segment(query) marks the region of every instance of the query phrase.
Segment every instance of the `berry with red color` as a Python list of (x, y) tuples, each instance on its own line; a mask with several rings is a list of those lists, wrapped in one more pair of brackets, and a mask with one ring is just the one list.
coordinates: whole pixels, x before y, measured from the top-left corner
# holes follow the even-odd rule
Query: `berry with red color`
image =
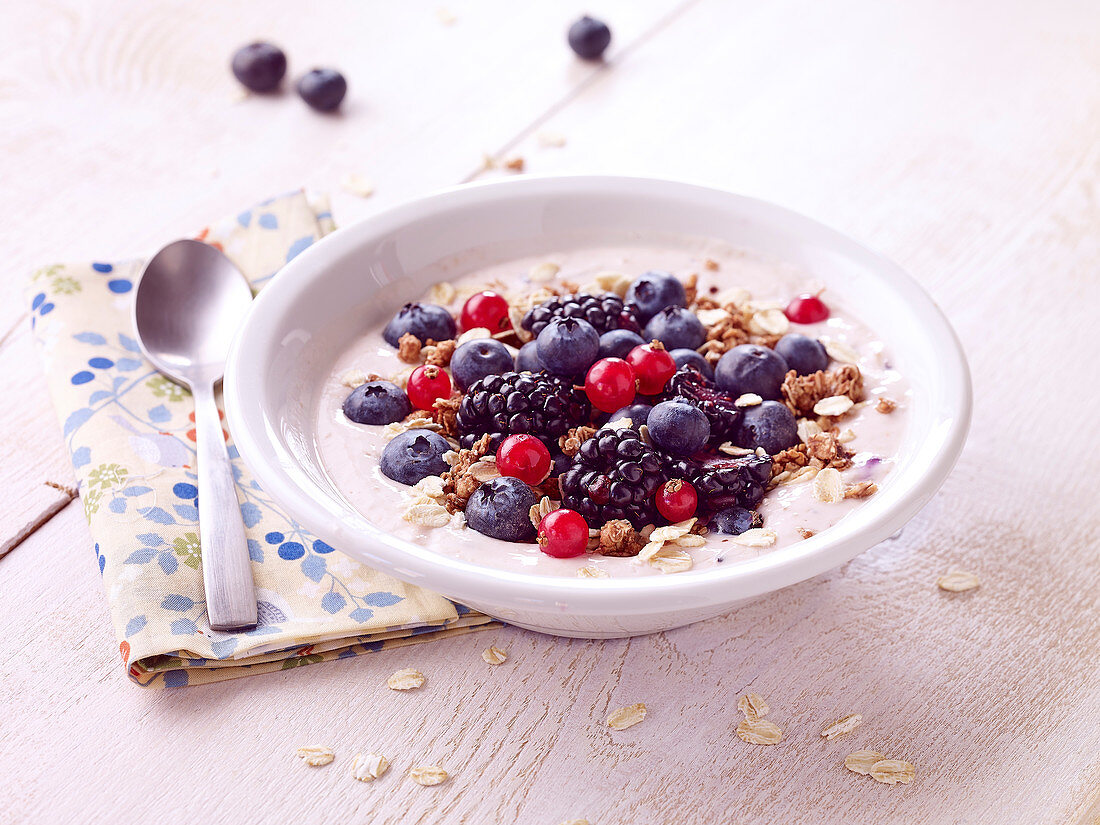
[(413, 371), (408, 380), (406, 391), (412, 405), (418, 409), (425, 410), (432, 410), (435, 400), (449, 398), (451, 394), (451, 380), (446, 371), (436, 365), (422, 365)]
[(539, 438), (531, 435), (510, 435), (502, 441), (496, 452), (496, 460), (497, 470), (504, 476), (517, 478), (532, 486), (539, 484), (547, 478), (551, 469), (552, 461), (548, 448)]
[(637, 390), (641, 395), (656, 395), (663, 390), (667, 382), (677, 370), (676, 363), (660, 341), (654, 342), (636, 347), (627, 354), (626, 361), (633, 367), (638, 381)]
[(669, 521), (675, 523), (689, 518), (695, 514), (698, 502), (698, 498), (695, 488), (690, 482), (680, 479), (673, 479), (664, 483), (658, 490), (656, 498), (656, 504), (658, 512)]
[(802, 294), (793, 299), (785, 309), (785, 314), (791, 322), (801, 324), (809, 324), (821, 322), (829, 318), (830, 312), (827, 306), (817, 295), (809, 294)]
[(464, 304), (461, 313), (461, 324), (464, 331), (476, 328), (487, 328), (493, 334), (511, 329), (511, 323), (509, 319), (509, 306), (507, 300), (499, 294), (489, 289), (472, 295)]
[(584, 518), (574, 510), (562, 508), (548, 513), (541, 521), (538, 529), (537, 542), (542, 552), (556, 558), (569, 558), (581, 555), (586, 551), (590, 529)]
[(637, 383), (633, 367), (623, 359), (611, 357), (596, 362), (588, 371), (585, 382), (585, 391), (589, 399), (596, 408), (604, 412), (614, 412), (631, 403), (635, 397)]

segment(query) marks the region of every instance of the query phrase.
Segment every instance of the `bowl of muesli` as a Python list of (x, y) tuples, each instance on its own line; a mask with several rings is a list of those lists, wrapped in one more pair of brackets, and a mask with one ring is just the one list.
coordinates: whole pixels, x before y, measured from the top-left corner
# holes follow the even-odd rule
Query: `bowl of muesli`
[(365, 564), (514, 624), (563, 636), (610, 637), (660, 631), (703, 619), (840, 565), (898, 531), (941, 486), (963, 446), (970, 419), (971, 391), (966, 359), (952, 328), (930, 297), (899, 267), (833, 230), (775, 205), (696, 185), (651, 179), (588, 176), (520, 179), (450, 189), (401, 206), (336, 232), (296, 257), (259, 296), (231, 354), (224, 387), (229, 424), (238, 449), (265, 489), (305, 528)]

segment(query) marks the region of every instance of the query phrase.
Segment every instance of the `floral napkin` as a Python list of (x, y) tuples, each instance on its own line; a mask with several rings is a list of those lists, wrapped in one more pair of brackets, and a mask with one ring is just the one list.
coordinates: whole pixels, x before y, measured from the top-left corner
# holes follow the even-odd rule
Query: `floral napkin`
[[(33, 329), (43, 357), (49, 388), (72, 460), (120, 648), (130, 678), (142, 686), (171, 687), (207, 682), (352, 656), (466, 632), (491, 622), (490, 618), (361, 565), (305, 531), (278, 508), (229, 444), (248, 540), (259, 607), (259, 627), (241, 634), (211, 631), (205, 610), (198, 528), (194, 414), (189, 392), (156, 373), (140, 352), (131, 327), (132, 290), (145, 262), (135, 261), (48, 266), (36, 271), (30, 285)], [(335, 228), (325, 199), (298, 192), (268, 201), (202, 231), (197, 237), (223, 250), (258, 287), (286, 262)]]

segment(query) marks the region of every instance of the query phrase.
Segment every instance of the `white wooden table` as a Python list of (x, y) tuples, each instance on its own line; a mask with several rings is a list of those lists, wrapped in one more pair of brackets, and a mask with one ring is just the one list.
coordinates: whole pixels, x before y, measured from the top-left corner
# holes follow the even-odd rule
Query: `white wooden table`
[[(689, 0), (599, 0), (587, 9), (563, 3), (451, 0), (442, 20), (437, 2), (148, 3), (16, 0), (0, 9), (0, 144), (5, 274), (0, 284), (0, 373), (7, 379), (0, 414), (0, 548), (15, 547), (0, 559), (0, 822), (117, 821), (134, 817), (197, 821), (526, 823), (775, 822), (1075, 823), (1100, 821), (1100, 537), (1095, 329), (1100, 283), (1100, 4), (1084, 0), (1039, 3)], [(818, 218), (899, 260), (930, 290), (960, 331), (977, 383), (971, 442), (943, 491), (901, 534), (840, 569), (710, 622), (650, 637), (606, 642), (565, 641), (510, 629), (222, 684), (161, 692), (141, 691), (123, 676), (81, 509), (32, 346), (22, 289), (28, 271), (45, 262), (135, 255), (254, 200), (303, 185), (333, 190), (337, 220), (346, 223), (412, 196), (482, 175), (483, 157), (523, 156), (529, 173), (620, 172), (687, 178), (770, 199)], [(226, 64), (234, 47), (259, 36), (283, 44), (295, 72), (319, 63), (340, 66), (352, 87), (343, 116), (317, 117), (292, 96), (239, 100)], [(567, 22), (586, 10), (607, 19), (616, 33), (605, 67), (576, 62), (563, 42)], [(739, 693), (760, 691), (786, 735), (777, 747), (747, 746), (733, 735)], [(915, 763), (914, 784), (889, 788), (844, 770), (844, 755), (866, 746)], [(396, 768), (371, 786), (350, 780), (347, 763), (360, 748), (386, 753)], [(651, 710), (644, 724), (613, 736), (601, 723), (608, 710), (637, 700)], [(955, 565), (978, 572), (981, 589), (955, 597), (936, 590), (935, 578)], [(412, 664), (430, 676), (426, 689), (405, 696), (384, 688), (386, 674)], [(453, 772), (447, 785), (423, 789), (400, 775), (410, 764), (434, 762)], [(310, 771), (291, 756), (297, 746), (318, 741), (338, 749), (335, 765)], [(817, 734), (826, 723), (855, 711), (866, 719), (860, 729), (830, 744)], [(338, 191), (339, 178), (355, 171), (374, 180), (378, 192), (368, 201)], [(478, 652), (492, 642), (510, 651), (507, 665), (489, 669)], [(564, 147), (542, 146), (540, 131), (564, 135)]]

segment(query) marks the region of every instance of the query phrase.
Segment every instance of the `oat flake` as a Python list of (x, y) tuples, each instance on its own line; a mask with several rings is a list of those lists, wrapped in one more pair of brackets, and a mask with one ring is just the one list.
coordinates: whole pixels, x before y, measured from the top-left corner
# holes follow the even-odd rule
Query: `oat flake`
[(426, 497), (416, 500), (408, 506), (402, 516), (403, 520), (416, 526), (434, 529), (446, 526), (450, 521), (451, 515), (444, 506)]
[(599, 568), (592, 566), (584, 566), (579, 568), (576, 575), (581, 578), (610, 578), (610, 574)]
[(950, 592), (965, 592), (977, 588), (980, 583), (978, 578), (975, 574), (964, 571), (952, 571), (937, 579), (937, 586), (942, 590)]
[(740, 534), (731, 537), (731, 541), (739, 545), (747, 547), (767, 547), (773, 545), (777, 539), (777, 534), (769, 528), (751, 528)]
[(560, 502), (554, 501), (544, 495), (541, 500), (530, 508), (529, 513), (530, 521), (537, 530), (543, 518), (550, 513), (560, 508)]
[(363, 198), (367, 198), (374, 194), (374, 186), (367, 178), (360, 174), (351, 173), (346, 175), (341, 179), (340, 184), (345, 191), (353, 195)]
[(820, 339), (824, 346), (828, 355), (834, 360), (841, 363), (852, 364), (858, 364), (859, 360), (859, 355), (852, 347), (840, 341), (826, 338)]
[(395, 672), (388, 678), (387, 683), (390, 689), (398, 691), (405, 691), (415, 689), (420, 687), (425, 683), (425, 678), (423, 674), (417, 670), (410, 668), (406, 668)]
[(696, 315), (700, 322), (707, 328), (715, 326), (731, 316), (727, 310), (720, 308), (715, 308), (711, 309), (705, 309), (696, 311)]
[(747, 719), (738, 724), (736, 731), (739, 738), (748, 743), (762, 745), (773, 745), (779, 742), (783, 736), (780, 728), (772, 722), (764, 719)]
[(564, 821), (559, 825), (591, 825), (587, 819), (573, 819), (571, 820)]
[(741, 408), (749, 407), (759, 405), (762, 403), (763, 399), (758, 394), (752, 393), (744, 393), (735, 400), (735, 406)]
[(457, 294), (456, 288), (450, 282), (438, 282), (431, 287), (429, 293), (429, 298), (430, 302), (443, 305), (447, 305), (454, 301)]
[(631, 278), (623, 273), (615, 271), (604, 271), (596, 274), (594, 280), (599, 289), (607, 292), (611, 292), (615, 294), (619, 297), (624, 297), (632, 282)]
[(844, 734), (852, 731), (862, 723), (862, 716), (859, 714), (851, 714), (838, 720), (821, 731), (821, 735), (830, 741)]
[(388, 770), (389, 762), (384, 756), (371, 753), (359, 753), (354, 758), (351, 769), (351, 775), (356, 779), (363, 782), (369, 782), (380, 777)]
[(424, 786), (432, 786), (440, 784), (448, 779), (449, 775), (447, 771), (438, 766), (421, 766), (410, 769), (409, 776), (418, 784)]
[(847, 412), (853, 407), (854, 403), (848, 396), (841, 395), (827, 397), (817, 401), (813, 408), (813, 412), (820, 416), (826, 416), (833, 417), (842, 415)]
[(300, 758), (308, 765), (312, 767), (317, 767), (326, 765), (332, 762), (335, 758), (335, 754), (330, 748), (322, 746), (307, 746), (296, 749), (296, 755)]
[(798, 420), (797, 430), (800, 440), (804, 443), (808, 443), (811, 437), (821, 434), (823, 431), (820, 425), (814, 420), (803, 418)]
[(824, 468), (817, 472), (813, 481), (813, 495), (816, 500), (829, 503), (841, 501), (844, 497), (843, 481), (839, 471), (834, 468)]
[(481, 655), (484, 661), (491, 665), (499, 665), (505, 662), (507, 658), (507, 652), (498, 647), (491, 646), (483, 651)]
[(354, 389), (367, 382), (367, 375), (360, 369), (350, 369), (342, 374), (340, 380), (341, 384)]
[(877, 781), (884, 784), (894, 785), (899, 783), (908, 784), (915, 778), (915, 768), (911, 763), (895, 759), (884, 759), (873, 764), (869, 771), (870, 775)]
[(733, 456), (742, 456), (752, 454), (753, 450), (739, 447), (730, 442), (723, 442), (718, 448), (719, 452)]
[(760, 334), (773, 335), (783, 335), (789, 330), (789, 321), (782, 309), (774, 308), (768, 308), (754, 313), (750, 321), (750, 329)]
[(766, 702), (760, 694), (756, 693), (748, 693), (740, 697), (737, 704), (737, 708), (744, 716), (746, 720), (753, 721), (761, 719), (769, 713), (770, 709)]
[(456, 347), (471, 340), (477, 340), (492, 337), (491, 331), (483, 327), (475, 327), (463, 332), (456, 340)]
[(862, 775), (868, 775), (874, 765), (885, 758), (883, 754), (872, 750), (860, 750), (852, 753), (847, 756), (844, 761), (844, 766), (849, 770)]
[(692, 557), (685, 551), (672, 545), (663, 547), (649, 559), (649, 564), (666, 574), (688, 571), (693, 567)]
[(618, 709), (612, 712), (608, 717), (606, 721), (607, 726), (617, 731), (626, 729), (643, 721), (646, 715), (647, 710), (644, 703), (636, 703)]
[(544, 262), (533, 267), (530, 271), (528, 277), (532, 282), (543, 283), (553, 280), (560, 270), (560, 266), (551, 262)]

